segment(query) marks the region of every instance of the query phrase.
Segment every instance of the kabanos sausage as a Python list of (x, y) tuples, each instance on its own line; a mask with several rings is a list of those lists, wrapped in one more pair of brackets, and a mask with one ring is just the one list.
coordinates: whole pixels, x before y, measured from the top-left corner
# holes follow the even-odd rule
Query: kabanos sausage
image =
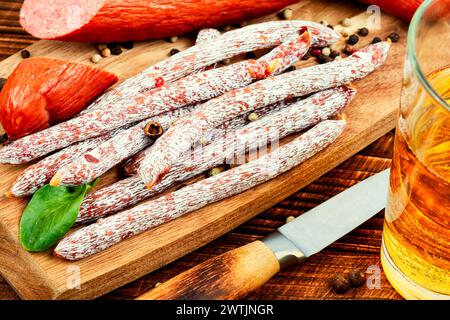
[[(340, 37), (335, 31), (313, 22), (294, 20), (292, 21), (274, 21), (252, 25), (225, 33), (217, 39), (201, 45), (196, 45), (177, 54), (145, 70), (139, 74), (123, 82), (114, 89), (109, 91), (90, 106), (88, 111), (75, 118), (14, 142), (0, 150), (0, 163), (10, 163), (14, 164), (27, 162), (74, 143), (88, 138), (101, 135), (116, 128), (141, 119), (126, 120), (130, 117), (132, 111), (138, 111), (142, 106), (135, 101), (141, 101), (157, 83), (169, 83), (174, 81), (221, 60), (235, 56), (242, 53), (278, 45), (283, 41), (298, 33), (299, 29), (307, 27), (311, 35), (312, 41), (315, 45), (328, 45), (337, 41)], [(145, 116), (149, 117), (156, 115), (152, 113)]]
[(117, 42), (131, 40), (142, 40), (166, 37), (178, 35), (202, 28), (218, 26), (235, 23), (274, 12), (299, 0), (199, 0), (195, 1), (181, 0), (56, 0), (49, 1), (38, 0), (25, 0), (20, 15), (20, 22), (26, 31), (38, 38), (69, 41), (92, 42)]

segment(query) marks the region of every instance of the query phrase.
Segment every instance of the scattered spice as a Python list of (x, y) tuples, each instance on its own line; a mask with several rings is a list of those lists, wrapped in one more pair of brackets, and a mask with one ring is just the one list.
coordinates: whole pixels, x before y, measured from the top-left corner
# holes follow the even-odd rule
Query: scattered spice
[(174, 48), (170, 50), (169, 55), (172, 56), (180, 52), (180, 50), (175, 48)]
[(294, 220), (296, 218), (293, 216), (288, 216), (286, 219), (286, 223), (288, 223)]
[(209, 170), (208, 175), (210, 177), (215, 176), (223, 172), (224, 170), (225, 172), (225, 169), (221, 167), (216, 167)]
[(328, 21), (324, 20), (321, 20), (320, 23), (322, 25), (327, 25), (325, 26), (329, 25)]
[(128, 41), (120, 43), (120, 46), (125, 49), (129, 50), (134, 48), (134, 42), (132, 41)]
[(398, 42), (400, 39), (400, 37), (398, 33), (394, 32), (393, 32), (386, 38), (389, 39), (394, 43)]
[(245, 56), (245, 59), (256, 59), (256, 54), (252, 51), (248, 52), (247, 52)]
[(121, 47), (117, 45), (118, 46), (116, 46), (111, 49), (109, 50), (111, 50), (111, 54), (114, 55), (119, 55), (123, 53), (121, 52), (123, 52)]
[(331, 49), (328, 47), (324, 47), (322, 50), (322, 55), (329, 56), (330, 56), (331, 52)]
[(92, 55), (90, 60), (94, 63), (96, 64), (96, 63), (100, 62), (100, 61), (102, 58), (103, 57), (99, 54), (95, 54), (93, 55)]
[(21, 55), (23, 59), (27, 59), (27, 58), (31, 57), (31, 53), (27, 50), (22, 50), (21, 53)]
[(348, 27), (352, 26), (352, 22), (350, 18), (346, 18), (341, 21), (342, 26), (347, 27)]
[(315, 48), (311, 50), (311, 55), (315, 57), (317, 57), (321, 55), (322, 53), (322, 49), (318, 48)]
[(164, 129), (163, 128), (159, 123), (153, 121), (149, 121), (144, 128), (144, 131), (145, 135), (152, 139), (156, 140), (158, 138), (164, 133)]
[(100, 52), (105, 49), (108, 48), (107, 44), (97, 44), (97, 48), (99, 52)]
[(287, 20), (291, 19), (293, 16), (293, 10), (289, 8), (287, 8), (285, 9), (278, 14), (278, 16), (280, 19)]
[(356, 34), (353, 34), (348, 38), (347, 43), (351, 45), (355, 45), (357, 42), (358, 44), (359, 38)]
[(178, 39), (178, 37), (177, 36), (173, 36), (167, 39), (170, 43), (175, 43)]
[(350, 283), (349, 283), (348, 279), (341, 274), (338, 274), (331, 280), (330, 284), (333, 291), (339, 294), (342, 294), (348, 291), (350, 287)]
[(159, 77), (155, 79), (155, 87), (157, 88), (162, 87), (165, 83), (164, 79), (161, 77)]
[(258, 114), (254, 112), (252, 112), (248, 115), (247, 119), (248, 117), (248, 120), (253, 122), (254, 121), (258, 120), (259, 118)]
[(351, 270), (348, 275), (350, 284), (353, 287), (361, 287), (366, 281), (366, 275), (362, 270), (358, 269), (353, 269), (355, 270)]
[(4, 78), (0, 78), (0, 92), (6, 82), (8, 80)]
[(330, 24), (328, 24), (327, 27), (333, 30), (334, 30), (334, 26), (333, 26)]
[(358, 30), (358, 35), (363, 36), (363, 37), (368, 35), (369, 33), (369, 32), (368, 28), (364, 27), (359, 29)]
[(380, 37), (374, 37), (371, 43), (374, 44), (378, 43), (382, 41)]
[(110, 49), (106, 47), (107, 48), (102, 49), (101, 52), (101, 56), (103, 57), (107, 57), (111, 56), (111, 51)]
[(4, 134), (0, 136), (0, 144), (3, 144), (1, 145), (6, 144), (4, 143), (8, 141), (8, 136), (5, 132)]

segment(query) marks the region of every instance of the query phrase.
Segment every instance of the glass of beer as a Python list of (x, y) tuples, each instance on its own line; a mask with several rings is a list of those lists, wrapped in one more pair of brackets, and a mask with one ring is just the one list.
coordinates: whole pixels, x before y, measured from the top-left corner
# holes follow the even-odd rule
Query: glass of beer
[(416, 13), (410, 25), (399, 116), (396, 132), (390, 180), (390, 189), (383, 232), (383, 240), (381, 258), (383, 268), (387, 277), (395, 289), (406, 299), (450, 299), (450, 102), (450, 0), (428, 0), (423, 3)]

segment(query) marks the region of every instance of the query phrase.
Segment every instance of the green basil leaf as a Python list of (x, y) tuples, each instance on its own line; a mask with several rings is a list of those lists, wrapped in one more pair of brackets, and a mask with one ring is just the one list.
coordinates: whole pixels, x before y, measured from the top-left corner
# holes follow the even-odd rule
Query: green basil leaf
[(93, 188), (97, 181), (92, 183), (74, 187), (69, 187), (63, 186), (53, 187), (49, 185), (45, 185), (35, 193), (25, 209), (22, 216), (20, 226), (20, 240), (23, 247), (29, 251), (43, 251), (49, 248), (65, 235), (74, 224), (79, 213), (81, 204), (89, 190)]

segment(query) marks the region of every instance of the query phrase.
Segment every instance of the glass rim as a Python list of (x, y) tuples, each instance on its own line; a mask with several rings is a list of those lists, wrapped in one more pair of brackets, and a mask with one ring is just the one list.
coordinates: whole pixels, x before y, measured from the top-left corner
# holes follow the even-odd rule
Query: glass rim
[(416, 54), (416, 43), (415, 43), (417, 31), (418, 26), (421, 21), (424, 14), (431, 5), (439, 1), (440, 0), (425, 0), (419, 7), (412, 18), (408, 32), (407, 41), (407, 49), (413, 69), (414, 69), (421, 83), (430, 96), (435, 100), (448, 111), (450, 111), (450, 106), (445, 99), (438, 94), (428, 81), (420, 66), (420, 64)]

